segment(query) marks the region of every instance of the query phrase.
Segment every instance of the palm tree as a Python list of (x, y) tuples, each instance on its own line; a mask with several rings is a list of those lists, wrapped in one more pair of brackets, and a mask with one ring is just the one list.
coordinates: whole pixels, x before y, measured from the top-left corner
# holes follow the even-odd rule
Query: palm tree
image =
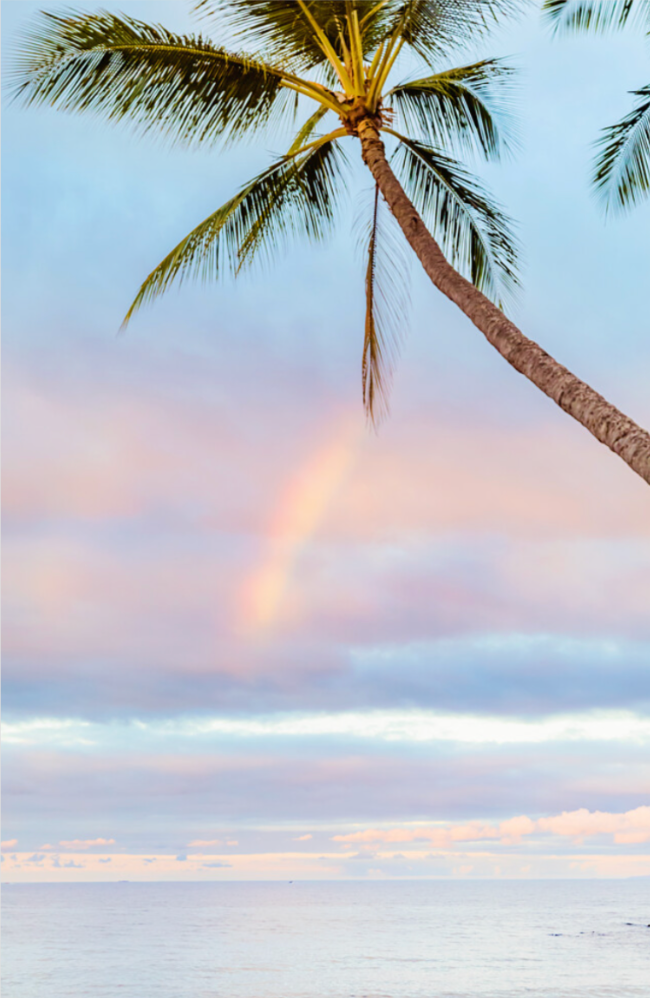
[[(592, 181), (606, 208), (625, 209), (634, 206), (650, 193), (650, 84), (632, 92), (636, 99), (632, 110), (617, 123), (605, 129), (597, 143), (597, 150)], [(650, 35), (650, 0), (545, 0), (544, 8), (555, 30), (586, 30), (603, 31), (613, 27), (622, 27), (635, 17), (645, 20), (646, 34)]]
[[(111, 120), (126, 119), (186, 144), (232, 141), (302, 120), (288, 151), (199, 225), (169, 253), (144, 281), (124, 321), (128, 321), (139, 307), (190, 276), (213, 278), (228, 268), (236, 272), (295, 232), (320, 239), (333, 221), (336, 198), (343, 191), (344, 143), (356, 142), (377, 187), (367, 249), (367, 311), (362, 365), (364, 402), (372, 419), (382, 410), (391, 355), (391, 297), (378, 283), (383, 268), (380, 210), (384, 201), (434, 285), (463, 311), (504, 358), (650, 483), (650, 435), (523, 335), (501, 310), (503, 297), (516, 286), (516, 248), (505, 215), (455, 157), (471, 149), (495, 159), (506, 145), (498, 114), (507, 109), (510, 69), (498, 60), (489, 59), (452, 69), (441, 68), (453, 49), (481, 35), (501, 17), (509, 16), (530, 0), (202, 0), (193, 7), (231, 41), (227, 47), (199, 35), (183, 36), (129, 17), (110, 14), (46, 14), (25, 43), (14, 69), (16, 93), (24, 102), (103, 114)], [(393, 83), (403, 55), (423, 63), (422, 76)], [(320, 133), (328, 116), (336, 127)], [(384, 139), (395, 148), (388, 159)], [(242, 40), (251, 52), (238, 51)]]

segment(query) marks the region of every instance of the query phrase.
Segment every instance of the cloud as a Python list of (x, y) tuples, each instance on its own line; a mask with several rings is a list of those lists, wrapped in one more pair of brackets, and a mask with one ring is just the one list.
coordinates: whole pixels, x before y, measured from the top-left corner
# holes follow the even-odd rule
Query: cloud
[[(525, 850), (518, 850), (498, 842), (459, 843), (448, 849), (431, 850), (426, 844), (378, 847), (374, 852), (354, 849), (325, 853), (293, 852), (249, 852), (227, 857), (219, 856), (189, 857), (186, 863), (179, 864), (173, 854), (160, 854), (154, 857), (125, 853), (115, 856), (111, 864), (103, 865), (103, 857), (86, 856), (83, 863), (74, 858), (64, 866), (24, 863), (25, 853), (13, 863), (8, 855), (5, 859), (10, 878), (15, 882), (115, 881), (191, 881), (210, 877), (213, 870), (215, 878), (236, 881), (338, 879), (342, 878), (449, 877), (513, 878), (643, 876), (650, 874), (650, 854), (620, 853), (620, 847), (606, 851), (566, 849), (559, 851), (556, 842), (551, 840), (544, 843), (527, 843)], [(148, 859), (155, 859), (155, 864), (146, 863)]]
[(294, 841), (308, 841), (312, 839), (312, 834), (305, 834), (303, 835), (295, 838)]
[(650, 807), (642, 806), (624, 813), (590, 812), (585, 808), (535, 820), (525, 815), (515, 817), (496, 824), (473, 822), (457, 825), (443, 825), (439, 827), (427, 827), (380, 829), (368, 829), (352, 833), (335, 835), (331, 840), (346, 846), (359, 845), (365, 848), (402, 843), (427, 842), (435, 848), (447, 849), (459, 842), (476, 842), (488, 839), (497, 840), (506, 845), (517, 844), (523, 837), (541, 833), (571, 838), (579, 844), (587, 837), (609, 834), (616, 845), (632, 845), (650, 841)]
[[(330, 636), (318, 642), (293, 636), (289, 644), (277, 641), (254, 646), (218, 638), (217, 662), (208, 669), (178, 652), (178, 667), (165, 662), (177, 639), (169, 640), (154, 681), (149, 660), (140, 670), (120, 665), (117, 651), (109, 669), (104, 658), (76, 663), (74, 655), (45, 669), (42, 658), (7, 655), (4, 682), (13, 711), (63, 719), (73, 714), (82, 717), (125, 717), (137, 709), (140, 717), (206, 712), (207, 703), (215, 713), (243, 716), (284, 711), (345, 711), (416, 707), (458, 712), (536, 716), (593, 709), (650, 709), (650, 682), (647, 665), (650, 655), (650, 642), (620, 637), (572, 637), (566, 634), (487, 631), (403, 642), (360, 641), (359, 634), (348, 644), (334, 640), (335, 621)], [(51, 736), (59, 741), (92, 737), (77, 724), (76, 732), (52, 727)], [(227, 670), (217, 663), (228, 659)]]
[(102, 847), (115, 844), (115, 839), (96, 838), (83, 840), (78, 839), (62, 841), (59, 842), (59, 846), (69, 851), (85, 850), (95, 847)]
[[(74, 374), (62, 368), (59, 356), (49, 356), (41, 371), (36, 363), (8, 362), (6, 405), (20, 417), (7, 427), (6, 515), (23, 523), (72, 518), (93, 522), (141, 518), (162, 511), (205, 524), (217, 522), (224, 531), (294, 532), (296, 522), (312, 524), (330, 539), (373, 538), (382, 533), (498, 532), (519, 535), (533, 532), (624, 536), (630, 529), (648, 534), (643, 495), (626, 477), (608, 474), (610, 466), (586, 437), (569, 435), (563, 422), (548, 418), (528, 426), (486, 417), (484, 406), (469, 398), (464, 419), (435, 401), (393, 420), (376, 439), (365, 433), (356, 393), (345, 407), (330, 397), (320, 411), (308, 412), (298, 390), (292, 400), (264, 409), (264, 425), (252, 434), (242, 418), (241, 390), (230, 400), (240, 419), (224, 419), (224, 404), (211, 390), (223, 367), (223, 357), (204, 360), (202, 369), (187, 356), (180, 372), (177, 356), (162, 361), (163, 386), (153, 385), (147, 371), (155, 358), (135, 349), (131, 353), (131, 384), (125, 384), (119, 355), (104, 350), (102, 379), (97, 379), (98, 347), (79, 343)], [(341, 427), (355, 419), (357, 441), (349, 449), (344, 430), (343, 457), (337, 461)], [(329, 489), (334, 501), (320, 508), (319, 499)], [(625, 529), (616, 513), (624, 502), (627, 512)], [(581, 476), (571, 474), (578, 453)], [(598, 489), (598, 504), (584, 501)], [(480, 502), (472, 485), (481, 480)], [(329, 485), (340, 480), (338, 496)], [(259, 423), (259, 415), (250, 413), (251, 424)], [(309, 501), (315, 490), (315, 515)], [(338, 470), (347, 464), (345, 480)]]
[(533, 833), (535, 829), (535, 821), (524, 815), (505, 820), (499, 824), (499, 833), (503, 842), (508, 843), (515, 843), (521, 840), (522, 836), (529, 835)]
[(16, 846), (18, 840), (14, 838), (15, 839), (6, 840), (2, 841), (1, 846), (2, 850), (7, 850), (11, 849)]
[(331, 840), (345, 845), (358, 844), (365, 847), (373, 847), (379, 844), (392, 845), (423, 841), (437, 848), (448, 848), (458, 842), (472, 842), (487, 839), (498, 839), (500, 836), (498, 827), (478, 822), (472, 822), (467, 824), (437, 828), (426, 828), (412, 829), (404, 828), (382, 829), (368, 829), (364, 831), (333, 836)]
[[(40, 746), (34, 750), (12, 747), (5, 748), (5, 819), (17, 831), (21, 842), (34, 833), (32, 849), (40, 842), (44, 823), (36, 816), (46, 813), (51, 837), (72, 843), (65, 833), (74, 829), (78, 842), (95, 841), (96, 812), (103, 807), (121, 848), (144, 852), (156, 841), (162, 849), (178, 850), (180, 842), (210, 841), (216, 814), (240, 824), (232, 839), (241, 840), (247, 826), (293, 823), (293, 828), (337, 824), (343, 816), (368, 828), (423, 819), (464, 824), (478, 816), (491, 823), (519, 814), (554, 815), (575, 810), (576, 801), (591, 811), (622, 813), (646, 803), (649, 772), (647, 743), (629, 740), (508, 743), (433, 741), (415, 742), (356, 740), (339, 736), (273, 740), (224, 738), (197, 744), (196, 738), (181, 742), (177, 737), (162, 745), (146, 740), (124, 752), (127, 740), (116, 730), (114, 743), (94, 752), (72, 752)], [(139, 815), (136, 830), (132, 816), (137, 805)], [(95, 850), (105, 852), (108, 846), (97, 845)]]
[(538, 820), (538, 827), (542, 830), (556, 835), (567, 836), (579, 842), (590, 836), (606, 834), (611, 835), (616, 844), (636, 844), (650, 841), (650, 806), (643, 806), (624, 813), (616, 814), (598, 811), (590, 812), (585, 808)]
[[(634, 742), (640, 745), (650, 742), (650, 718), (620, 711), (567, 714), (535, 719), (451, 713), (419, 709), (277, 714), (255, 717), (209, 716), (167, 720), (153, 719), (120, 725), (83, 722), (81, 730), (88, 733), (95, 752), (111, 751), (129, 742), (133, 750), (145, 750), (153, 745), (161, 752), (178, 746), (203, 752), (235, 738), (242, 752), (258, 749), (260, 743), (279, 746), (299, 742), (305, 746), (344, 743), (368, 743), (377, 747), (445, 743), (484, 745)], [(49, 721), (5, 722), (4, 744), (29, 749), (55, 745), (58, 740)], [(58, 743), (67, 746), (76, 744), (74, 721), (65, 726), (65, 737)], [(220, 845), (220, 839), (196, 839), (189, 846)], [(101, 844), (108, 841), (98, 839), (89, 844)]]
[(206, 840), (196, 839), (188, 843), (188, 847), (198, 848), (216, 846), (223, 844), (221, 840), (215, 839)]

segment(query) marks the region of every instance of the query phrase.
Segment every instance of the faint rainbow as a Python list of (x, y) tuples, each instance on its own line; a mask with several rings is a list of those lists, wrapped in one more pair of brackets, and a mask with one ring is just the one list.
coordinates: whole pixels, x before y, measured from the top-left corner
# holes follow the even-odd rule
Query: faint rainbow
[(244, 588), (243, 615), (245, 627), (259, 633), (270, 627), (277, 618), (296, 564), (304, 548), (317, 529), (324, 515), (344, 481), (357, 455), (363, 436), (363, 422), (358, 413), (340, 421), (327, 441), (303, 463), (285, 489), (273, 518), (267, 539), (267, 548), (263, 559), (249, 578)]

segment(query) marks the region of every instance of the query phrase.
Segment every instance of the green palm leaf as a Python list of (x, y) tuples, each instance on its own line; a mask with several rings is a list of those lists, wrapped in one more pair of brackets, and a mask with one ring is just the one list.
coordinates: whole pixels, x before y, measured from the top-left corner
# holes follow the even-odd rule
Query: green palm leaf
[(500, 20), (530, 6), (531, 0), (303, 0), (201, 0), (194, 7), (222, 27), (253, 40), (274, 60), (285, 61), (297, 71), (325, 65), (326, 58), (314, 31), (313, 22), (317, 23), (339, 56), (343, 55), (340, 38), (346, 40), (346, 14), (353, 9), (359, 17), (365, 55), (369, 54), (382, 42), (392, 36), (400, 38), (426, 59), (438, 56), (486, 32)]
[(420, 135), (427, 143), (443, 148), (449, 146), (481, 151), (487, 158), (497, 158), (508, 144), (507, 135), (500, 130), (497, 118), (507, 127), (511, 101), (511, 79), (514, 71), (496, 58), (450, 70), (399, 85), (387, 93), (386, 100), (390, 99), (399, 117), (411, 134)]
[(375, 425), (388, 412), (388, 398), (392, 370), (398, 355), (400, 342), (407, 316), (408, 298), (408, 261), (405, 244), (376, 186), (375, 188), (372, 217), (367, 244), (367, 262), (365, 283), (366, 301), (366, 313), (362, 362), (363, 401), (368, 417)]
[(392, 5), (386, 16), (385, 31), (396, 30), (408, 45), (420, 56), (428, 62), (434, 61), (451, 50), (466, 46), (470, 42), (493, 28), (498, 21), (509, 18), (531, 6), (530, 0), (404, 0)]
[(318, 125), (329, 109), (321, 104), (316, 111), (307, 119), (296, 135), (292, 144), (288, 151), (288, 155), (292, 155), (299, 151), (311, 136)]
[(394, 159), (395, 169), (406, 192), (437, 240), (451, 265), (465, 276), (481, 291), (500, 305), (515, 293), (519, 285), (516, 267), (518, 252), (517, 242), (511, 230), (511, 224), (499, 206), (491, 200), (481, 186), (456, 162), (433, 148), (409, 139), (387, 129), (400, 140)]
[(104, 115), (111, 119), (129, 118), (144, 130), (157, 129), (173, 140), (193, 144), (224, 138), (238, 138), (270, 123), (294, 102), (294, 95), (282, 86), (283, 74), (279, 69), (246, 55), (231, 53), (198, 36), (179, 36), (159, 26), (150, 26), (132, 18), (102, 12), (83, 16), (42, 15), (40, 26), (28, 37), (13, 71), (14, 94), (28, 104), (47, 104), (69, 111), (86, 111)]
[(650, 85), (634, 92), (637, 99), (635, 108), (618, 123), (604, 130), (603, 137), (598, 141), (599, 153), (595, 166), (593, 181), (606, 206), (621, 209), (632, 207), (648, 195), (650, 188)]
[(236, 38), (241, 36), (252, 42), (273, 59), (286, 64), (296, 71), (302, 71), (325, 65), (326, 57), (314, 28), (314, 21), (341, 56), (340, 36), (345, 24), (345, 0), (309, 0), (304, 5), (295, 0), (215, 0), (202, 0), (195, 4), (195, 9), (223, 30), (232, 32)]
[(289, 236), (302, 234), (317, 240), (323, 238), (334, 219), (336, 200), (341, 191), (340, 172), (346, 158), (337, 143), (328, 136), (295, 155), (283, 157), (251, 182), (198, 226), (173, 249), (143, 283), (124, 321), (124, 326), (142, 305), (159, 297), (174, 283), (180, 284), (188, 278), (217, 279), (224, 269), (236, 274), (260, 252), (275, 256)]
[(642, 3), (647, 3), (647, 0), (610, 0), (544, 0), (543, 9), (555, 31), (572, 30), (587, 30), (604, 31), (611, 28), (622, 27), (629, 19), (635, 9), (639, 9)]
[[(633, 110), (619, 122), (605, 129), (597, 143), (597, 153), (592, 180), (605, 208), (624, 209), (630, 208), (646, 197), (650, 189), (650, 85), (632, 92), (637, 99)], [(645, 16), (646, 29), (650, 34), (650, 0), (545, 0), (543, 8), (555, 30), (585, 30), (602, 31), (623, 26), (634, 17)]]

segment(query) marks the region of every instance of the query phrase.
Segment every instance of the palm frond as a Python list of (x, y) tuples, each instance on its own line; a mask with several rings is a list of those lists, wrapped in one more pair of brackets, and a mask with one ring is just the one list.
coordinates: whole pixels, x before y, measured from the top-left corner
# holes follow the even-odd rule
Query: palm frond
[(287, 155), (292, 155), (299, 151), (306, 143), (328, 110), (327, 106), (321, 105), (305, 122), (298, 132), (291, 146), (288, 151)]
[(390, 100), (409, 133), (421, 136), (427, 143), (443, 148), (449, 147), (476, 150), (484, 154), (486, 158), (497, 158), (512, 142), (512, 131), (509, 119), (512, 105), (512, 91), (511, 82), (514, 70), (498, 59), (491, 59), (439, 73), (396, 86), (385, 97)]
[(334, 219), (336, 200), (341, 191), (340, 172), (345, 160), (344, 152), (333, 138), (341, 133), (335, 132), (297, 154), (283, 157), (253, 180), (185, 237), (150, 274), (142, 285), (124, 320), (124, 326), (142, 305), (159, 297), (174, 283), (181, 284), (189, 278), (217, 279), (225, 268), (235, 275), (261, 253), (274, 256), (291, 235), (304, 235), (317, 240), (323, 238)]
[(635, 205), (648, 195), (650, 188), (650, 85), (633, 92), (637, 99), (635, 108), (618, 123), (606, 129), (597, 144), (599, 151), (594, 168), (593, 182), (606, 207), (625, 209)]
[(432, 232), (452, 266), (465, 276), (480, 290), (502, 307), (520, 286), (517, 274), (518, 245), (513, 233), (511, 223), (499, 205), (492, 201), (479, 183), (456, 162), (433, 148), (388, 130), (400, 141), (393, 160), (395, 171), (401, 179), (404, 189)]
[(609, 29), (622, 27), (640, 5), (637, 0), (544, 0), (542, 9), (554, 30), (558, 32), (576, 30), (604, 31)]
[(406, 244), (379, 192), (375, 186), (372, 217), (367, 242), (367, 261), (365, 282), (366, 312), (362, 361), (362, 382), (364, 406), (369, 420), (376, 425), (387, 412), (392, 370), (398, 354), (408, 306), (408, 257), (406, 253)]
[(345, 14), (345, 0), (307, 0), (306, 5), (294, 0), (202, 0), (195, 4), (195, 10), (225, 31), (231, 31), (236, 38), (240, 36), (249, 40), (272, 59), (286, 64), (298, 71), (308, 70), (325, 64), (327, 59), (313, 26), (313, 20), (317, 23), (327, 39), (340, 55), (339, 34), (343, 27)]
[[(343, 43), (350, 47), (346, 16), (351, 11), (357, 12), (365, 57), (371, 56), (379, 45), (394, 33), (404, 31), (409, 38), (430, 32), (429, 47), (439, 51), (449, 47), (450, 41), (469, 26), (474, 27), (480, 22), (484, 28), (488, 25), (483, 9), (502, 7), (508, 12), (527, 0), (301, 0), (215, 0), (199, 0), (193, 8), (223, 30), (254, 41), (271, 59), (287, 63), (299, 71), (326, 66), (327, 60), (313, 27), (313, 21), (317, 24), (340, 58), (344, 57)], [(445, 26), (444, 44), (437, 46), (436, 37)], [(459, 5), (467, 9), (467, 18), (462, 11), (457, 17), (455, 10)]]
[(14, 95), (28, 104), (48, 104), (65, 110), (94, 112), (115, 120), (128, 118), (144, 131), (157, 129), (174, 141), (192, 144), (242, 136), (272, 123), (294, 99), (294, 93), (282, 87), (283, 73), (276, 67), (243, 54), (235, 54), (219, 48), (199, 36), (179, 35), (128, 17), (102, 12), (88, 15), (43, 14), (39, 26), (27, 37), (12, 71)]
[(397, 30), (406, 43), (419, 55), (428, 62), (435, 61), (442, 55), (465, 46), (491, 30), (501, 21), (509, 19), (531, 7), (531, 0), (402, 0), (402, 2), (392, 5), (385, 18), (385, 30)]

